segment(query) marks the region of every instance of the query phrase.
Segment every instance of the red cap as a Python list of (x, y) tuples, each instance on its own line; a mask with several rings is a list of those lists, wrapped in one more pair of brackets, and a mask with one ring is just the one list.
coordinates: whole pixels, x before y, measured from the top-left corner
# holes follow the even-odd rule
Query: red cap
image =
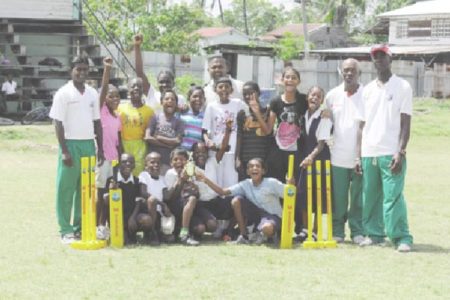
[(389, 45), (383, 44), (379, 44), (381, 45), (376, 45), (372, 46), (372, 47), (370, 51), (370, 55), (373, 56), (374, 56), (375, 53), (379, 51), (383, 52), (388, 55), (391, 56), (392, 56), (392, 53), (388, 46)]

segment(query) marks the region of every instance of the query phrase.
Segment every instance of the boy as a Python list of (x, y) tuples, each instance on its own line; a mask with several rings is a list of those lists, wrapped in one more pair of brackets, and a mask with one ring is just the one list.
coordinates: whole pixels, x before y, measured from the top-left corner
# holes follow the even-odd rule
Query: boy
[(188, 160), (188, 152), (181, 148), (177, 148), (172, 151), (170, 158), (172, 168), (167, 171), (165, 178), (167, 187), (164, 191), (164, 198), (171, 212), (175, 215), (176, 223), (176, 234), (179, 234), (180, 241), (184, 244), (190, 246), (196, 246), (200, 243), (192, 237), (189, 231), (191, 223), (191, 219), (199, 197), (198, 187), (190, 181), (190, 179), (186, 172), (185, 167)]
[[(152, 229), (149, 239), (150, 239), (150, 243), (155, 245), (159, 244), (159, 238), (156, 230), (159, 218), (157, 212), (160, 212), (162, 218), (168, 218), (172, 219), (172, 223), (174, 226), (174, 218), (167, 206), (163, 201), (163, 190), (166, 186), (163, 177), (160, 176), (161, 156), (158, 152), (150, 152), (145, 159), (145, 169), (139, 176), (139, 180), (141, 188), (141, 194), (144, 199), (147, 199), (147, 208), (152, 220)], [(173, 227), (171, 228), (163, 228), (164, 236), (164, 241), (173, 241)]]
[(248, 111), (248, 108), (242, 100), (234, 98), (230, 99), (229, 97), (233, 90), (231, 80), (226, 77), (221, 77), (215, 83), (215, 91), (219, 96), (220, 102), (211, 103), (207, 106), (204, 117), (202, 126), (203, 130), (203, 136), (207, 147), (211, 150), (218, 148), (216, 145), (220, 145), (227, 129), (226, 124), (228, 120), (233, 120), (233, 125), (230, 137), (230, 149), (224, 154), (220, 164), (216, 159), (214, 151), (210, 151), (208, 160), (205, 167), (208, 174), (220, 187), (230, 186), (238, 182), (238, 175), (235, 169), (236, 128), (236, 119), (237, 115), (241, 110)]
[(145, 141), (149, 144), (152, 151), (155, 151), (161, 154), (161, 172), (164, 176), (169, 168), (170, 162), (170, 152), (175, 148), (180, 145), (184, 131), (184, 123), (175, 114), (177, 108), (178, 98), (176, 93), (172, 91), (163, 91), (161, 101), (163, 108), (163, 112), (155, 115), (150, 121), (145, 133)]
[[(122, 190), (123, 219), (125, 244), (133, 244), (137, 243), (136, 234), (139, 230), (144, 232), (144, 237), (150, 236), (154, 229), (155, 222), (147, 211), (147, 208), (144, 204), (144, 200), (141, 196), (140, 191), (139, 179), (132, 175), (133, 170), (135, 167), (135, 159), (131, 154), (123, 153), (120, 158), (119, 170), (115, 176), (108, 178), (107, 185), (110, 189), (119, 188)], [(108, 210), (109, 210), (109, 192), (103, 195), (103, 199)], [(101, 220), (104, 225), (106, 220)]]
[[(68, 245), (80, 237), (81, 225), (81, 206), (80, 189), (81, 157), (92, 156), (96, 153), (94, 138), (96, 139), (97, 149), (97, 162), (100, 167), (104, 161), (102, 135), (102, 130), (100, 122), (100, 108), (97, 91), (85, 84), (89, 71), (89, 64), (87, 56), (78, 56), (73, 59), (71, 65), (71, 76), (72, 80), (67, 83), (56, 92), (49, 115), (55, 121), (55, 130), (59, 145), (58, 163), (56, 185), (56, 208), (58, 223), (60, 228), (61, 242)], [(72, 211), (73, 213), (73, 223), (71, 224)]]
[[(236, 208), (241, 208), (243, 218), (237, 219), (240, 232), (240, 235), (235, 243), (249, 243), (246, 233), (246, 224), (258, 224), (257, 227), (260, 233), (256, 243), (260, 244), (266, 238), (271, 238), (276, 239), (281, 226), (282, 209), (280, 201), (284, 194), (284, 184), (274, 178), (263, 178), (266, 171), (263, 160), (259, 158), (254, 158), (249, 161), (247, 165), (247, 173), (250, 178), (242, 181), (228, 188), (224, 189), (215, 184), (201, 173), (196, 173), (197, 178), (205, 183), (217, 193), (223, 196), (232, 195), (236, 197), (232, 200)], [(293, 177), (289, 182), (291, 185), (294, 181)], [(239, 198), (244, 196), (245, 199)]]

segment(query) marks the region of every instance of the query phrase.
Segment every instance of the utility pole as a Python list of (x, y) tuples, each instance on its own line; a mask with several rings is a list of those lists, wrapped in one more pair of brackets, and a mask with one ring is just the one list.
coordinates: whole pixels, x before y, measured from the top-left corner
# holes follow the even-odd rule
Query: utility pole
[(300, 3), (301, 3), (302, 15), (303, 26), (304, 42), (304, 58), (307, 59), (309, 58), (309, 46), (308, 29), (307, 22), (306, 5), (306, 1), (308, 0), (294, 0), (295, 2)]

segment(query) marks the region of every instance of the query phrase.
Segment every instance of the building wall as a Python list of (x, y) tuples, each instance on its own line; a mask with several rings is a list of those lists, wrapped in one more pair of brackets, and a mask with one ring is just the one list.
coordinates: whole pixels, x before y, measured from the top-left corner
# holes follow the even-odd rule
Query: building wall
[(80, 0), (8, 0), (0, 0), (0, 18), (12, 19), (14, 18), (37, 19), (73, 20), (74, 19), (78, 19), (78, 12), (76, 8)]
[(389, 44), (396, 45), (450, 45), (450, 14), (446, 15), (427, 17), (422, 16), (420, 17), (412, 17), (401, 19), (391, 19), (389, 25)]

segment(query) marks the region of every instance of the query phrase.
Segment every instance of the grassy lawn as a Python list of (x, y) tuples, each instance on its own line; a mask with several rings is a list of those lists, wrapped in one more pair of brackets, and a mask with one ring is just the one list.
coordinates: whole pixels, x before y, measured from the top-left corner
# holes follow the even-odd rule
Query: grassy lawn
[(126, 299), (131, 297), (138, 299), (274, 299), (320, 299), (327, 298), (368, 299), (421, 299), (448, 298), (450, 294), (450, 208), (448, 203), (450, 192), (450, 165), (449, 161), (450, 129), (450, 104), (428, 100), (416, 102), (412, 134), (407, 156), (408, 160), (407, 185), (405, 190), (408, 207), (410, 230), (414, 237), (414, 252), (400, 255), (390, 247), (377, 247), (362, 249), (347, 243), (334, 250), (277, 250), (263, 246), (234, 246), (222, 244), (206, 244), (196, 248), (187, 248), (183, 246), (139, 247), (116, 250), (110, 248), (90, 252), (76, 251), (60, 243), (54, 209), (54, 188), (57, 148), (52, 125), (0, 127), (0, 198), (1, 202), (0, 219), (3, 230), (0, 249), (0, 299)]

